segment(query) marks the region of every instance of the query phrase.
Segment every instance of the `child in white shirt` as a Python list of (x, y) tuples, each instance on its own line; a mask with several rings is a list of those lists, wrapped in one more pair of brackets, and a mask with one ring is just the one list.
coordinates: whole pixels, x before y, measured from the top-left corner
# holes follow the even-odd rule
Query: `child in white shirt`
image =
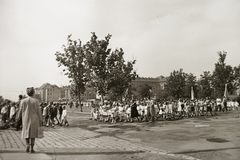
[(67, 126), (69, 126), (69, 124), (67, 120), (67, 111), (65, 106), (64, 104), (63, 109), (61, 120), (61, 124), (59, 125), (63, 125), (63, 124)]

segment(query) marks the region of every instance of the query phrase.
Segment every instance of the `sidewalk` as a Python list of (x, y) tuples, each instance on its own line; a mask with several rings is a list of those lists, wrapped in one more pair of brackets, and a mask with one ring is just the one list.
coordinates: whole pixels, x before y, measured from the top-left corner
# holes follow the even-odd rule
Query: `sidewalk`
[(63, 128), (61, 127), (49, 128), (45, 127), (44, 130), (44, 138), (40, 139), (36, 139), (35, 148), (36, 153), (33, 154), (29, 153), (25, 153), (25, 145), (24, 141), (20, 137), (20, 131), (16, 131), (12, 129), (4, 130), (0, 130), (0, 160), (31, 160), (35, 159), (40, 160), (45, 160), (58, 159), (65, 155), (69, 157), (70, 156), (77, 157), (81, 159), (85, 157), (85, 159), (93, 159), (97, 157), (103, 159), (112, 159), (112, 157), (119, 157), (123, 156), (128, 157), (134, 156), (141, 154), (141, 156), (145, 157), (149, 155), (157, 157), (162, 157), (162, 159), (173, 160), (188, 159), (197, 160), (194, 158), (189, 156), (172, 154), (168, 151), (153, 147), (143, 145), (139, 143), (133, 142), (120, 138), (112, 136), (103, 135), (95, 131), (91, 131), (84, 129), (75, 127), (71, 128)]

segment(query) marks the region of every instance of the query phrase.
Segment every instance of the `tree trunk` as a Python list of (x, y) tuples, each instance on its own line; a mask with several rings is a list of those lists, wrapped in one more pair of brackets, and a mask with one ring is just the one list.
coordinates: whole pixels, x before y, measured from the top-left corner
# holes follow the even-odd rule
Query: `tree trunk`
[(79, 89), (78, 93), (78, 97), (80, 108), (80, 112), (83, 112), (81, 102), (81, 93)]

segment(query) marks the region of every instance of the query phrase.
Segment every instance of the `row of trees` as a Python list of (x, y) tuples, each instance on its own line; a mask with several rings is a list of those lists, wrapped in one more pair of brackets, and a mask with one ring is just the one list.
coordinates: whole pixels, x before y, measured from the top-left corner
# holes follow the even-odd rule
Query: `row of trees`
[(239, 88), (240, 76), (240, 65), (237, 67), (232, 67), (231, 65), (227, 65), (225, 62), (227, 54), (227, 52), (223, 51), (224, 52), (219, 51), (221, 52), (218, 52), (219, 58), (212, 73), (209, 71), (205, 71), (201, 74), (199, 79), (197, 80), (196, 75), (195, 77), (193, 73), (187, 74), (189, 73), (184, 73), (182, 70), (178, 71), (174, 71), (170, 73), (170, 75), (167, 79), (165, 86), (165, 90), (161, 92), (160, 98), (165, 98), (171, 96), (174, 98), (182, 98), (180, 97), (190, 98), (191, 88), (193, 88), (195, 97), (200, 98), (210, 97), (214, 98), (219, 97), (223, 97), (224, 95), (225, 87), (227, 84), (227, 89), (229, 94), (233, 94), (234, 91), (238, 88)]
[(56, 57), (56, 61), (58, 62), (58, 67), (62, 66), (64, 67), (63, 71), (65, 75), (67, 75), (70, 80), (71, 86), (71, 94), (77, 96), (80, 103), (81, 103), (81, 93), (85, 93), (86, 87), (94, 87), (97, 92), (101, 97), (102, 102), (104, 96), (108, 96), (115, 99), (122, 99), (130, 85), (132, 80), (133, 80), (138, 76), (134, 70), (133, 67), (136, 61), (125, 61), (123, 49), (116, 49), (113, 51), (108, 47), (111, 36), (108, 34), (103, 40), (99, 40), (95, 33), (93, 32), (90, 40), (83, 45), (80, 40), (76, 41), (71, 39), (71, 35), (68, 36), (66, 45), (63, 45), (63, 51), (58, 51), (55, 53)]
[(133, 69), (136, 60), (130, 61), (125, 61), (123, 49), (117, 49), (113, 50), (108, 47), (111, 36), (108, 34), (103, 40), (99, 40), (95, 33), (93, 32), (90, 40), (83, 45), (81, 41), (72, 40), (70, 35), (68, 36), (66, 45), (63, 45), (62, 50), (55, 53), (58, 66), (64, 66), (63, 71), (65, 75), (67, 75), (70, 80), (71, 86), (71, 93), (78, 98), (79, 102), (81, 102), (81, 93), (84, 93), (86, 87), (94, 87), (96, 91), (101, 97), (101, 101), (106, 95), (109, 99), (116, 100), (122, 100), (124, 98), (130, 99), (134, 97), (139, 98), (147, 98), (155, 96), (161, 99), (170, 98), (190, 98), (191, 89), (193, 88), (194, 94), (196, 98), (201, 98), (210, 97), (214, 98), (218, 97), (222, 97), (225, 89), (226, 83), (228, 91), (231, 95), (239, 86), (240, 80), (240, 65), (237, 67), (233, 67), (225, 63), (227, 54), (224, 50), (223, 52), (218, 52), (219, 58), (212, 73), (209, 71), (205, 71), (201, 74), (199, 79), (192, 73), (185, 73), (182, 69), (171, 72), (167, 79), (163, 90), (161, 90), (157, 93), (153, 93), (151, 86), (146, 84), (141, 86), (137, 89), (131, 87), (131, 82), (138, 77), (137, 73)]
[(146, 83), (142, 85), (137, 88), (130, 88), (129, 91), (133, 97), (140, 99), (147, 98), (166, 99), (191, 98), (191, 90), (193, 90), (195, 98), (204, 98), (208, 97), (212, 98), (223, 97), (223, 95), (227, 85), (227, 90), (229, 94), (233, 94), (234, 91), (239, 88), (240, 80), (240, 65), (237, 67), (233, 67), (225, 63), (226, 58), (227, 54), (224, 50), (223, 52), (218, 52), (219, 58), (212, 73), (209, 71), (205, 71), (201, 74), (199, 79), (192, 73), (185, 73), (182, 69), (178, 70), (174, 70), (166, 79), (166, 83), (165, 84), (164, 89), (159, 90), (152, 93), (152, 87)]

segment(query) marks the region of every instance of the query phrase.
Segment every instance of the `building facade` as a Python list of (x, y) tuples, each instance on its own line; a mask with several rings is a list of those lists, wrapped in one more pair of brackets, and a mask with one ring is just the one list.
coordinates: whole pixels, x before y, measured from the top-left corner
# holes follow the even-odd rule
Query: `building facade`
[[(71, 94), (70, 89), (71, 91), (70, 86), (65, 86), (59, 87), (56, 85), (55, 84), (53, 85), (49, 83), (46, 83), (41, 86), (42, 87), (36, 88), (35, 87), (36, 97), (36, 98), (43, 102), (66, 101), (77, 100), (77, 97), (72, 97)], [(81, 100), (86, 101), (87, 101), (90, 99), (95, 99), (96, 97), (96, 93), (94, 89), (89, 87), (87, 87), (84, 93), (85, 94), (81, 94)]]
[(152, 89), (153, 92), (155, 93), (160, 90), (163, 90), (164, 88), (164, 86), (166, 82), (166, 78), (162, 76), (161, 76), (154, 78), (150, 78), (140, 77), (132, 81), (132, 87), (136, 88), (136, 89), (140, 87), (140, 86), (145, 84), (149, 85)]
[(38, 98), (39, 99), (40, 97), (40, 101), (47, 102), (54, 101), (58, 101), (61, 96), (61, 89), (56, 85), (55, 84), (53, 85), (49, 83), (46, 83), (44, 84), (38, 88), (35, 89), (36, 95)]
[[(35, 88), (36, 96), (40, 101), (45, 102), (57, 101), (61, 100), (62, 101), (66, 101), (77, 100), (77, 97), (73, 97), (71, 96), (70, 87), (69, 85), (67, 86), (58, 87), (57, 85), (48, 83), (46, 83), (44, 84), (38, 88)], [(133, 81), (132, 82), (132, 87), (137, 88), (135, 89), (139, 88), (139, 86), (146, 84), (150, 86), (151, 86), (152, 90), (153, 93), (157, 93), (159, 90), (163, 90), (164, 89), (164, 85), (166, 82), (166, 78), (162, 76), (158, 76), (160, 77), (152, 78), (143, 78), (145, 77), (138, 78)], [(91, 87), (87, 87), (84, 93), (82, 94), (81, 95), (81, 100), (84, 101), (95, 100), (96, 98), (96, 93), (95, 89)]]

